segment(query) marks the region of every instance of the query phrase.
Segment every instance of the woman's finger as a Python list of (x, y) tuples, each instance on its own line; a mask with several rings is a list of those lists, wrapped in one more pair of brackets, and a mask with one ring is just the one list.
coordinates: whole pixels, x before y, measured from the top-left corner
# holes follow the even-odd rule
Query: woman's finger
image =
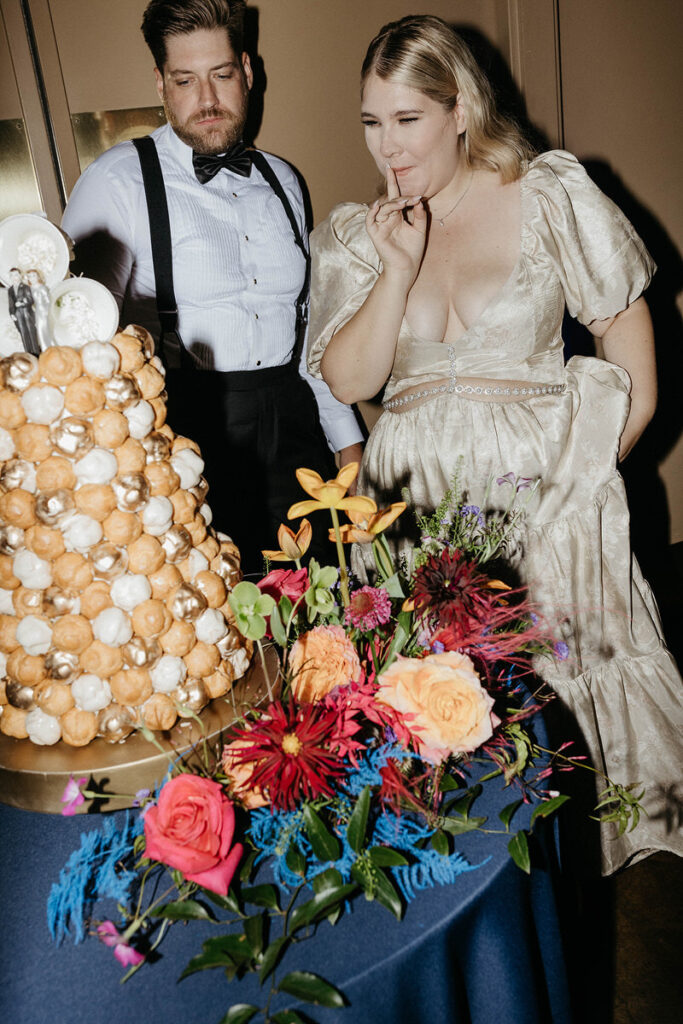
[(398, 198), (401, 194), (396, 175), (393, 169), (387, 163), (386, 168), (386, 175), (387, 195), (390, 200)]

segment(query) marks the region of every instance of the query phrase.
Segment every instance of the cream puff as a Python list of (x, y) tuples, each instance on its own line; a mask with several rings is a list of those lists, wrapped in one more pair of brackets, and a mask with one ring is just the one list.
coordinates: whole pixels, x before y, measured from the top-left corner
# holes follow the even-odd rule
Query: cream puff
[(157, 637), (166, 632), (171, 624), (171, 616), (161, 600), (151, 598), (137, 605), (131, 615), (133, 627), (135, 634), (143, 638), (150, 638)]
[(84, 672), (93, 674), (105, 680), (123, 668), (123, 657), (121, 648), (111, 646), (99, 640), (94, 640), (80, 655), (80, 664)]
[(42, 612), (47, 618), (54, 619), (66, 615), (73, 614), (78, 615), (81, 611), (81, 600), (79, 594), (72, 592), (63, 590), (58, 587), (51, 586), (44, 591), (39, 592), (42, 597)]
[(20, 395), (6, 391), (0, 391), (0, 426), (8, 430), (16, 429), (26, 422), (26, 415), (22, 404)]
[(194, 580), (194, 584), (206, 598), (209, 608), (214, 609), (218, 609), (227, 599), (227, 592), (225, 584), (221, 577), (209, 570), (205, 570), (197, 573)]
[(7, 657), (6, 673), (9, 678), (17, 681), (23, 685), (37, 687), (46, 677), (44, 657), (39, 655), (29, 655), (22, 648), (18, 648)]
[(78, 511), (100, 522), (104, 521), (116, 509), (116, 496), (110, 484), (85, 484), (75, 491), (74, 496), (75, 504)]
[(191, 677), (202, 678), (216, 671), (220, 663), (221, 658), (218, 650), (216, 646), (202, 641), (198, 641), (193, 647), (183, 658), (187, 668), (188, 674)]
[(79, 676), (71, 685), (76, 707), (82, 710), (93, 712), (98, 712), (110, 704), (112, 695), (110, 685), (107, 681), (94, 674), (88, 673)]
[(103, 643), (113, 647), (121, 647), (132, 638), (132, 626), (129, 616), (121, 609), (114, 607), (108, 607), (99, 613), (92, 623), (92, 627), (95, 637)]
[(121, 360), (121, 370), (127, 373), (131, 373), (141, 368), (145, 362), (142, 343), (138, 339), (126, 331), (117, 333), (112, 340), (112, 343), (116, 348), (120, 354)]
[(145, 468), (146, 462), (146, 453), (140, 441), (131, 436), (114, 451), (118, 466), (118, 474), (126, 474), (139, 473)]
[(111, 692), (116, 702), (122, 705), (131, 705), (136, 706), (144, 703), (153, 693), (150, 675), (147, 669), (132, 668), (119, 671), (112, 676), (110, 682)]
[(217, 671), (207, 676), (203, 677), (203, 682), (207, 693), (210, 699), (214, 699), (225, 695), (231, 689), (234, 676), (233, 668), (229, 663), (225, 662), (219, 666)]
[(122, 413), (111, 409), (103, 409), (93, 417), (93, 429), (95, 444), (103, 448), (111, 450), (117, 449), (125, 442), (129, 435), (128, 421)]
[(26, 727), (26, 719), (28, 712), (14, 707), (9, 704), (2, 706), (2, 712), (0, 715), (0, 732), (15, 739), (23, 739), (28, 738), (28, 733)]
[(168, 596), (182, 581), (182, 576), (175, 566), (166, 562), (160, 569), (148, 576), (152, 587), (152, 598), (164, 601)]
[(113, 544), (124, 547), (132, 543), (142, 535), (142, 525), (138, 517), (133, 513), (115, 509), (103, 522), (104, 536)]
[(105, 609), (113, 606), (108, 583), (97, 579), (82, 591), (80, 601), (81, 609), (81, 613), (91, 620), (95, 619)]
[(93, 378), (100, 380), (106, 380), (119, 370), (121, 362), (120, 354), (112, 344), (104, 342), (92, 341), (83, 346), (80, 353), (84, 371)]
[(148, 400), (153, 399), (158, 397), (164, 389), (165, 385), (165, 378), (158, 370), (148, 363), (133, 372), (133, 374), (138, 384), (143, 399)]
[(172, 693), (185, 679), (187, 675), (187, 667), (181, 657), (165, 654), (150, 671), (153, 688), (157, 692), (168, 694)]
[[(18, 588), (21, 584), (19, 578), (14, 575), (13, 566), (13, 557), (7, 554), (0, 554), (0, 587), (10, 590)], [(173, 567), (169, 566), (169, 569)]]
[(47, 349), (40, 354), (38, 362), (40, 375), (50, 384), (60, 387), (65, 387), (81, 376), (83, 369), (80, 353), (72, 348), (57, 346)]
[(35, 708), (26, 715), (25, 726), (28, 737), (34, 745), (52, 745), (60, 740), (61, 732), (60, 724), (57, 718), (49, 715), (39, 708)]
[(150, 487), (150, 495), (155, 496), (170, 497), (179, 487), (179, 478), (168, 462), (151, 462), (146, 465), (144, 472)]
[(60, 716), (59, 721), (62, 731), (62, 738), (67, 745), (78, 747), (84, 746), (91, 742), (97, 734), (97, 719), (95, 713), (73, 707)]
[(135, 728), (135, 721), (130, 710), (115, 703), (113, 703), (99, 712), (97, 717), (98, 735), (107, 742), (114, 743), (121, 742), (126, 739)]
[(141, 717), (145, 726), (154, 731), (170, 730), (177, 720), (178, 714), (174, 701), (163, 693), (154, 693), (141, 708)]
[(50, 424), (60, 416), (65, 404), (65, 397), (59, 388), (46, 384), (30, 386), (23, 394), (21, 401), (28, 420), (35, 424)]
[(174, 508), (174, 523), (184, 525), (190, 523), (194, 519), (197, 507), (197, 503), (195, 498), (187, 489), (179, 489), (169, 496)]
[(90, 621), (86, 616), (70, 614), (61, 617), (55, 620), (53, 628), (53, 642), (56, 648), (65, 651), (80, 654), (85, 651), (93, 641), (93, 633)]
[(157, 538), (144, 534), (128, 546), (129, 568), (132, 573), (138, 573), (147, 576), (161, 568), (165, 560), (164, 551)]
[(55, 584), (65, 590), (81, 592), (85, 590), (93, 580), (93, 574), (92, 569), (87, 559), (79, 552), (67, 552), (56, 559), (53, 565), (53, 575)]
[(73, 489), (76, 484), (76, 477), (72, 464), (67, 458), (57, 455), (51, 455), (39, 464), (36, 469), (36, 485), (39, 490)]
[(17, 453), (21, 458), (37, 463), (43, 463), (52, 453), (52, 446), (49, 427), (35, 422), (29, 422), (18, 428), (15, 432), (16, 447)]
[(37, 615), (28, 615), (18, 620), (15, 632), (15, 639), (29, 655), (42, 655), (48, 652), (52, 643), (53, 631), (49, 621), (45, 617)]
[(12, 595), (12, 609), (19, 619), (27, 615), (40, 615), (43, 611), (43, 590), (29, 589), (21, 586), (13, 591), (8, 591), (4, 592)]
[[(196, 643), (196, 636), (192, 623), (181, 621), (174, 621), (170, 627), (159, 639), (164, 653), (178, 657), (183, 657), (188, 654)], [(5, 650), (9, 649), (2, 642), (2, 616), (0, 616), (0, 648)]]
[[(53, 581), (53, 566), (45, 560), (40, 558), (33, 551), (22, 550), (15, 555), (13, 561), (13, 572), (23, 586), (32, 589), (40, 590), (49, 587)], [(11, 589), (5, 583), (4, 585), (7, 589)]]
[(128, 373), (119, 373), (112, 376), (104, 385), (104, 391), (107, 408), (115, 411), (124, 412), (127, 407), (140, 400), (141, 396), (136, 380)]
[(37, 704), (45, 713), (58, 718), (72, 708), (75, 704), (70, 685), (58, 682), (47, 682), (38, 689), (36, 697)]
[(163, 397), (149, 399), (149, 403), (153, 409), (154, 415), (154, 428), (157, 430), (161, 429), (165, 424), (167, 415), (167, 400)]
[(81, 377), (67, 385), (64, 396), (64, 405), (69, 412), (77, 416), (92, 416), (105, 406), (105, 393), (101, 384), (89, 377)]
[(27, 529), (36, 523), (35, 506), (35, 499), (32, 493), (20, 488), (3, 493), (0, 497), (0, 516), (5, 522), (23, 529)]

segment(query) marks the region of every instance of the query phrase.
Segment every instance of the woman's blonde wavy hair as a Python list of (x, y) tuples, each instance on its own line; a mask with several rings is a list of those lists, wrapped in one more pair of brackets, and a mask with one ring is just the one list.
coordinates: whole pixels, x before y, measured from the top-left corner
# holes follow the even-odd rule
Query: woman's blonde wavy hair
[(384, 26), (370, 44), (361, 70), (361, 91), (370, 73), (375, 73), (380, 79), (394, 81), (419, 91), (440, 104), (448, 111), (452, 111), (460, 97), (466, 116), (467, 127), (463, 137), (464, 152), (467, 165), (474, 168), (483, 167), (499, 172), (504, 183), (518, 179), (535, 152), (515, 121), (497, 111), (491, 85), (462, 39), (441, 18), (426, 15), (407, 17)]

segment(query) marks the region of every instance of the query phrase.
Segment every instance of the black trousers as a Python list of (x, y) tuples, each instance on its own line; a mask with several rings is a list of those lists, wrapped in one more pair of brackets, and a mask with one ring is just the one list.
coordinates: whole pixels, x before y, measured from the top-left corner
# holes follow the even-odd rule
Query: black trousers
[[(295, 502), (308, 497), (297, 482), (294, 471), (301, 466), (315, 470), (326, 480), (336, 474), (334, 459), (323, 435), (314, 394), (293, 363), (283, 367), (232, 373), (186, 369), (168, 371), (167, 378), (169, 397), (168, 422), (173, 429), (200, 444), (209, 488), (208, 502), (213, 512), (213, 527), (230, 535), (240, 548), (245, 575), (263, 572), (262, 549), (278, 549), (277, 530), (282, 521), (297, 530), (299, 521), (288, 521), (287, 510)], [(309, 553), (324, 563), (335, 563), (334, 551), (328, 541), (329, 515), (320, 510), (310, 516), (315, 539)]]

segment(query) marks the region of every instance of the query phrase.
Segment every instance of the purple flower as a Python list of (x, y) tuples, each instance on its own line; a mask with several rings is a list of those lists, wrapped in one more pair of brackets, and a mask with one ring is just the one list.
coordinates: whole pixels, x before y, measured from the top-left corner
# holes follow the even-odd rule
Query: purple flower
[(445, 647), (443, 643), (439, 641), (433, 641), (431, 645), (431, 649), (433, 653), (437, 654), (444, 653)]
[(508, 483), (514, 486), (516, 478), (514, 473), (510, 472), (497, 479), (497, 484), (502, 485)]
[(77, 780), (71, 775), (64, 791), (61, 800), (65, 805), (61, 812), (63, 816), (73, 816), (76, 812), (76, 808), (85, 802), (85, 798), (81, 791), (81, 787), (85, 785), (87, 781), (86, 776)]
[(566, 642), (562, 641), (559, 641), (554, 644), (554, 650), (555, 656), (558, 660), (562, 661), (566, 660), (569, 656), (569, 648)]
[(145, 957), (131, 946), (125, 940), (111, 920), (105, 920), (96, 929), (97, 935), (104, 944), (113, 949), (114, 955), (121, 965), (125, 967), (138, 965), (144, 961)]
[(132, 804), (133, 807), (137, 807), (141, 806), (144, 802), (150, 795), (150, 789), (144, 788), (137, 791), (134, 797)]

